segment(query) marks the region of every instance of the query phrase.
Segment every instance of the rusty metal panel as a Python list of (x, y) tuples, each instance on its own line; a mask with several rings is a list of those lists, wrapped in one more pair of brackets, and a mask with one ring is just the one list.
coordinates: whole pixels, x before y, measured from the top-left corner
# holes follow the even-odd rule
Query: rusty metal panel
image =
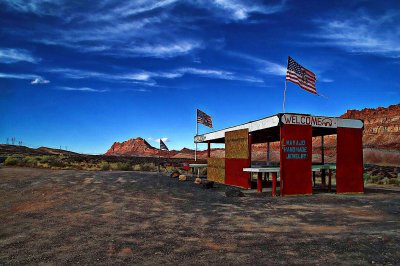
[(207, 178), (208, 180), (223, 184), (225, 183), (225, 158), (208, 158)]
[(248, 137), (249, 139), (248, 129), (240, 129), (242, 130), (237, 130), (233, 131), (225, 132), (225, 157), (228, 159), (248, 159), (249, 157), (249, 142)]

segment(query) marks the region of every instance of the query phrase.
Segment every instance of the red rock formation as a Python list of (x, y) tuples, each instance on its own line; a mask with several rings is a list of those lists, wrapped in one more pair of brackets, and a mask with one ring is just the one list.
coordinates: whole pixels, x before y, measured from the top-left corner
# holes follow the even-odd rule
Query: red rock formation
[(130, 139), (126, 141), (122, 142), (115, 142), (111, 147), (105, 154), (106, 155), (131, 155), (150, 156), (154, 156), (158, 155), (158, 149), (155, 148), (150, 145), (147, 141), (142, 138), (136, 138), (134, 139)]

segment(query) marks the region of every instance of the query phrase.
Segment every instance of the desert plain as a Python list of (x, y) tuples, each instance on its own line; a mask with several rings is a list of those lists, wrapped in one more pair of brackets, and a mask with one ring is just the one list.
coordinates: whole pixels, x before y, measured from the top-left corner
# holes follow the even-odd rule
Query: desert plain
[(365, 193), (360, 195), (338, 195), (330, 193), (317, 193), (311, 196), (297, 197), (271, 197), (268, 192), (260, 194), (250, 193), (243, 197), (227, 197), (225, 192), (229, 187), (218, 185), (211, 189), (205, 189), (193, 183), (192, 178), (185, 182), (180, 182), (164, 173), (142, 172), (61, 170), (4, 167), (0, 171), (0, 265), (84, 264), (108, 265), (127, 264), (156, 265), (244, 264), (271, 264), (380, 264), (397, 265), (400, 260), (400, 192), (367, 188)]

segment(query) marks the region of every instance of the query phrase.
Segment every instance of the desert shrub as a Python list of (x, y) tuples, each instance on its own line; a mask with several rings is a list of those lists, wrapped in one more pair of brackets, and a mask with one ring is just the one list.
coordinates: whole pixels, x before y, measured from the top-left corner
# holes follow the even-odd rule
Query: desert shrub
[(53, 156), (45, 155), (46, 156), (41, 156), (39, 159), (40, 162), (44, 164), (49, 164), (54, 160)]
[(392, 178), (390, 179), (389, 179), (388, 183), (394, 185), (400, 185), (400, 179), (398, 178)]
[(39, 157), (31, 156), (27, 156), (22, 159), (22, 162), (25, 167), (26, 166), (34, 167), (38, 165), (38, 161), (41, 159)]
[(380, 181), (381, 177), (373, 175), (370, 175), (366, 173), (364, 175), (364, 182), (367, 183), (379, 183)]
[(136, 171), (141, 171), (142, 169), (141, 165), (140, 164), (136, 164), (133, 166), (133, 170)]
[(132, 170), (132, 168), (130, 164), (128, 163), (123, 163), (119, 162), (117, 163), (112, 163), (110, 164), (110, 168), (113, 170), (128, 171)]
[(100, 164), (100, 169), (103, 171), (107, 171), (111, 169), (109, 168), (111, 168), (109, 163), (104, 161), (103, 160)]
[(145, 163), (141, 165), (141, 170), (144, 171), (158, 171), (158, 167), (153, 163)]
[(20, 164), (20, 159), (16, 157), (12, 156), (8, 156), (10, 157), (7, 157), (4, 163), (4, 165), (9, 166), (15, 166)]

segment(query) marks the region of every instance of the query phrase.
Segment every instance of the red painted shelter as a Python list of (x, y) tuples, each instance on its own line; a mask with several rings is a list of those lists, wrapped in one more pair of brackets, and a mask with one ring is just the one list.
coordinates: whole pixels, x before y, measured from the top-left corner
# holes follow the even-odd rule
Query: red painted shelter
[(336, 193), (362, 193), (364, 189), (363, 184), (363, 160), (362, 141), (363, 121), (355, 119), (345, 119), (334, 117), (313, 116), (306, 114), (283, 113), (228, 128), (193, 137), (196, 143), (208, 143), (208, 149), (210, 150), (211, 143), (225, 143), (225, 157), (220, 166), (216, 165), (217, 160), (209, 161), (209, 175), (217, 175), (219, 182), (248, 189), (251, 187), (251, 173), (243, 171), (244, 168), (251, 168), (251, 145), (259, 143), (280, 142), (280, 164), (277, 171), (280, 176), (280, 187), (281, 195), (303, 195), (312, 194), (312, 137), (323, 137), (327, 135), (337, 135), (336, 174)]

